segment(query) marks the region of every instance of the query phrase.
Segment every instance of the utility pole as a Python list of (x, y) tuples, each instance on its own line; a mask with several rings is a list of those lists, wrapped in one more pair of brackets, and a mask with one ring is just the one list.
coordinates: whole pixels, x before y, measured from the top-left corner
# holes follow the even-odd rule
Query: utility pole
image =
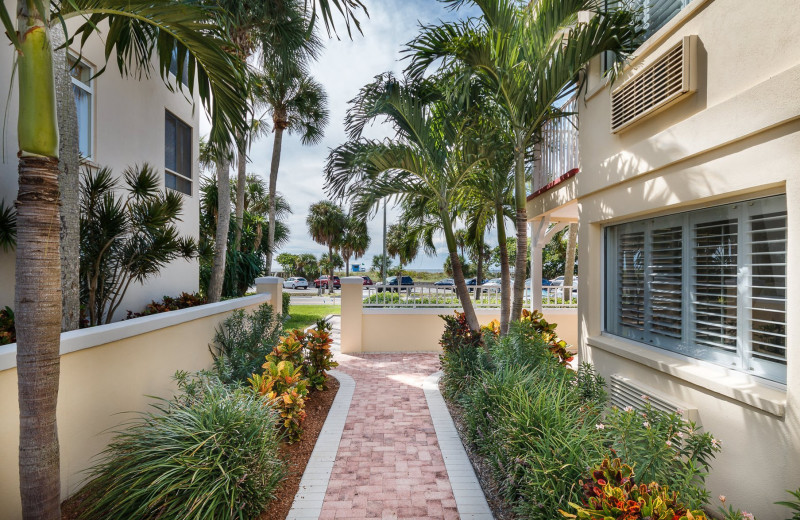
[(386, 258), (387, 252), (386, 242), (387, 230), (387, 216), (386, 199), (384, 199), (383, 224), (383, 245), (382, 268), (382, 283), (384, 287), (386, 284), (386, 274), (387, 268), (386, 264), (387, 256)]

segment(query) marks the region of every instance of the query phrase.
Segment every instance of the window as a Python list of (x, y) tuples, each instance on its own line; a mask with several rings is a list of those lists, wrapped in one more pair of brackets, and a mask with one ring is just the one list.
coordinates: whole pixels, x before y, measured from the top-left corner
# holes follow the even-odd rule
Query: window
[(188, 195), (192, 194), (192, 131), (191, 127), (167, 111), (165, 117), (165, 186)]
[(786, 257), (787, 225), (785, 196), (775, 196), (608, 227), (606, 231), (606, 291), (605, 328), (609, 333), (729, 367), (782, 383), (786, 382)]
[[(169, 70), (170, 73), (177, 78), (178, 68), (178, 50), (177, 44), (173, 47)], [(183, 53), (184, 60), (182, 70), (181, 82), (184, 86), (188, 86), (189, 75), (188, 72), (189, 59), (188, 53)]]
[[(633, 10), (638, 12), (642, 28), (644, 32), (641, 43), (643, 43), (665, 25), (673, 18), (685, 7), (689, 4), (691, 0), (627, 0), (621, 4), (625, 5), (627, 9)], [(614, 56), (610, 51), (605, 53), (602, 58), (602, 68), (603, 72), (607, 71), (613, 64)], [(613, 9), (615, 5), (620, 5), (619, 0), (606, 0), (606, 8)]]
[(69, 55), (68, 59), (77, 115), (79, 151), (84, 158), (89, 159), (93, 158), (93, 82), (92, 78), (93, 72), (91, 68), (78, 60), (75, 56)]

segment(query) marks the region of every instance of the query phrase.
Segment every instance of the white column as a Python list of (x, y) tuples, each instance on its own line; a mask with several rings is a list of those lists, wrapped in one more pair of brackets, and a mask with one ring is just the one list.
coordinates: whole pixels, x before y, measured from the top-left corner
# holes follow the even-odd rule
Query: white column
[(268, 276), (257, 278), (255, 281), (257, 294), (262, 294), (266, 293), (270, 295), (268, 304), (269, 302), (272, 306), (275, 313), (282, 313), (282, 297), (283, 279), (280, 277)]

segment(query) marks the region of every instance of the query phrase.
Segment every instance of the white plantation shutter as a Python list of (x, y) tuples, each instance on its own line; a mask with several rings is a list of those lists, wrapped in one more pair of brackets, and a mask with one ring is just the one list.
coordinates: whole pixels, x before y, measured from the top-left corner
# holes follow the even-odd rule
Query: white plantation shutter
[(644, 0), (644, 20), (646, 32), (646, 37), (649, 37), (661, 28), (679, 12), (688, 2), (688, 0)]
[(606, 330), (613, 334), (709, 361), (779, 382), (786, 381), (786, 247), (787, 225), (785, 196), (775, 196), (609, 227), (606, 231)]
[(683, 226), (672, 226), (653, 230), (650, 234), (650, 250), (648, 275), (649, 295), (648, 307), (649, 311), (648, 326), (652, 336), (651, 343), (658, 344), (663, 343), (662, 339), (669, 343), (681, 342), (683, 326), (682, 313), (683, 267), (682, 263), (683, 249)]

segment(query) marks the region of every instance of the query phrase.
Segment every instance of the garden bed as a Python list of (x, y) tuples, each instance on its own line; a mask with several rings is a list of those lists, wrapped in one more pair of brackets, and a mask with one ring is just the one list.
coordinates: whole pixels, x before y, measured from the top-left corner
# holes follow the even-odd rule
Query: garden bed
[(276, 497), (270, 504), (267, 510), (259, 516), (258, 520), (284, 520), (288, 514), (298, 490), (300, 482), (312, 453), (317, 440), (339, 388), (339, 383), (332, 375), (328, 380), (328, 390), (311, 393), (306, 406), (307, 416), (303, 424), (303, 435), (300, 441), (293, 444), (285, 444), (282, 448), (282, 454), (290, 467), (289, 474), (282, 482), (276, 491)]

